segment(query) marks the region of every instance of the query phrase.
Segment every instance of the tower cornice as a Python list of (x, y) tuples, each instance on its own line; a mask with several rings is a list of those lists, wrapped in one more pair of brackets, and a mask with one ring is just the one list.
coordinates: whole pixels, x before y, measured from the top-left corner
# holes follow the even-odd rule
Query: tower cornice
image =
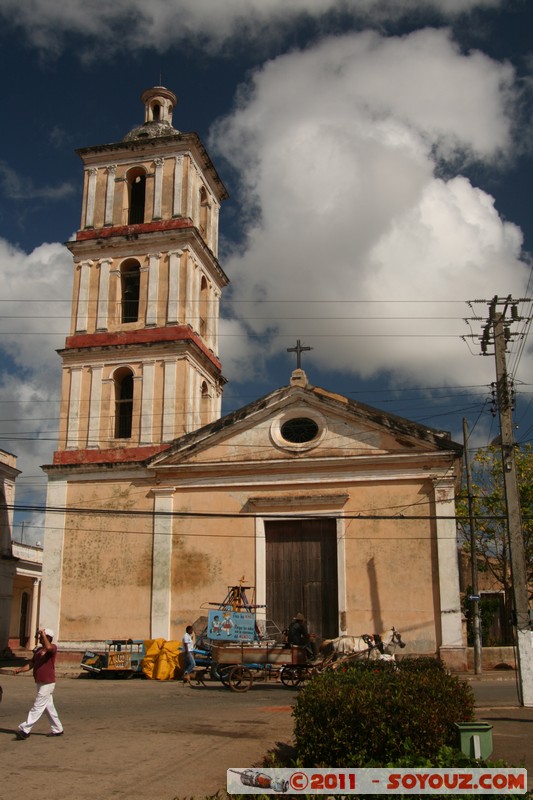
[[(147, 151), (152, 151), (155, 158), (157, 154), (186, 155), (188, 150), (192, 151), (205, 173), (209, 174), (212, 179), (217, 186), (220, 201), (228, 199), (229, 194), (213, 163), (210, 158), (205, 147), (197, 133), (190, 132), (129, 141), (123, 141), (80, 148), (75, 151), (87, 167), (104, 165), (102, 157), (105, 153), (113, 154), (113, 163), (121, 160), (130, 161), (133, 153), (137, 152), (145, 158)], [(123, 158), (119, 159), (121, 153)]]
[(207, 259), (207, 261), (216, 273), (222, 287), (227, 286), (230, 281), (213, 252), (207, 245), (189, 218), (175, 219), (129, 225), (79, 230), (76, 235), (76, 239), (66, 242), (65, 245), (76, 259), (102, 258), (102, 253), (111, 254), (117, 250), (121, 251), (120, 257), (135, 256), (141, 250), (146, 251), (148, 247), (152, 250), (167, 251), (171, 249), (183, 249), (189, 246), (193, 251), (196, 247)]
[(206, 346), (198, 335), (188, 326), (179, 325), (155, 328), (143, 328), (138, 330), (113, 332), (81, 333), (66, 337), (65, 349), (57, 351), (61, 355), (65, 355), (71, 351), (106, 348), (131, 347), (142, 345), (170, 342), (186, 342), (195, 345), (216, 369), (220, 374), (221, 370), (221, 364), (217, 357)]

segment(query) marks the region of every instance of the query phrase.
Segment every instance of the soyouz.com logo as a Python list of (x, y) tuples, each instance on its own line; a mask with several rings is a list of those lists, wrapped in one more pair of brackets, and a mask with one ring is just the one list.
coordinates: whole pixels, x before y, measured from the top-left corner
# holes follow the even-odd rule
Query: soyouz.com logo
[(299, 769), (277, 768), (273, 769), (237, 768), (227, 770), (227, 794), (298, 794), (399, 794), (472, 794), (525, 794), (527, 790), (527, 770), (518, 768), (492, 769), (430, 769), (420, 768), (384, 769)]

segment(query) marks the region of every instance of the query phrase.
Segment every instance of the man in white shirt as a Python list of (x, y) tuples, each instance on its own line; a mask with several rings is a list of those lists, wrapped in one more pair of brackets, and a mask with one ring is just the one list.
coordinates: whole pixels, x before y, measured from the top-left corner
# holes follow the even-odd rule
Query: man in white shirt
[(189, 624), (186, 629), (182, 642), (185, 659), (185, 667), (183, 675), (183, 682), (190, 684), (191, 679), (190, 674), (195, 670), (196, 666), (193, 653), (194, 646), (193, 633), (193, 626)]

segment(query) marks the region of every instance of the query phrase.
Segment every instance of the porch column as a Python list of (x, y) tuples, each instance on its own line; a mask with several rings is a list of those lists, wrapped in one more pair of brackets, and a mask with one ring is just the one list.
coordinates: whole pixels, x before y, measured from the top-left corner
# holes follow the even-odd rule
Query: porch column
[(98, 262), (99, 272), (99, 279), (98, 298), (97, 311), (96, 330), (101, 331), (107, 330), (108, 326), (109, 285), (110, 269), (112, 263), (112, 259), (102, 259)]
[(159, 270), (160, 264), (160, 259), (161, 253), (149, 254), (148, 285), (148, 295), (146, 317), (146, 326), (153, 326), (157, 325), (158, 311)]
[(154, 505), (152, 571), (151, 638), (159, 638), (170, 639), (171, 601), (171, 567), (172, 545), (172, 518), (169, 513), (172, 512), (174, 488), (152, 490)]
[(154, 400), (155, 361), (144, 362), (143, 368), (142, 381), (142, 398), (140, 428), (140, 444), (150, 444), (153, 440), (153, 428)]
[(196, 266), (193, 254), (187, 245), (184, 249), (186, 253), (185, 273), (186, 277), (182, 302), (182, 306), (184, 310), (183, 323), (191, 326), (194, 330), (194, 308), (195, 274)]
[(189, 154), (187, 174), (188, 182), (188, 189), (186, 199), (186, 209), (185, 216), (193, 220), (194, 222), (193, 199), (193, 187), (195, 175), (193, 160), (191, 155)]
[(80, 408), (81, 391), (82, 367), (71, 368), (70, 375), (70, 396), (68, 412), (67, 429), (67, 440), (66, 444), (67, 448), (76, 448), (79, 444), (79, 424), (80, 420), (79, 416)]
[(175, 157), (174, 178), (173, 209), (173, 217), (178, 217), (182, 215), (182, 195), (183, 173), (183, 155), (178, 155)]
[(219, 327), (220, 305), (221, 292), (215, 288), (214, 291), (214, 297), (212, 307), (211, 334), (211, 346), (215, 355), (218, 355), (218, 348), (219, 346), (218, 341)]
[(110, 226), (113, 224), (113, 211), (115, 187), (115, 181), (117, 165), (113, 164), (108, 166), (106, 170), (107, 176), (105, 209), (104, 226)]
[(255, 522), (255, 569), (256, 601), (259, 606), (265, 606), (257, 609), (257, 618), (266, 620), (267, 609), (266, 608), (266, 540), (264, 519), (256, 515)]
[(211, 249), (216, 258), (218, 256), (218, 242), (219, 220), (219, 207), (217, 203), (214, 203), (212, 209), (212, 234)]
[(93, 448), (97, 447), (100, 441), (101, 408), (103, 369), (103, 365), (95, 365), (90, 368), (91, 372), (91, 382), (89, 411), (88, 438), (87, 444), (88, 448)]
[[(41, 578), (35, 578), (33, 584), (30, 623), (30, 641), (32, 641), (35, 633), (41, 621), (39, 618), (40, 604), (40, 598)], [(43, 619), (43, 624), (49, 625)]]
[(346, 537), (345, 524), (345, 520), (343, 516), (339, 516), (336, 520), (337, 558), (338, 596), (339, 635), (347, 635), (347, 602), (346, 567), (346, 556), (345, 543)]
[(167, 442), (176, 437), (176, 427), (175, 425), (176, 405), (177, 369), (176, 360), (164, 361), (164, 378), (163, 401), (163, 413), (162, 438), (163, 442)]
[[(60, 632), (62, 580), (62, 568), (66, 519), (66, 511), (54, 510), (53, 512), (47, 511), (45, 523), (46, 529), (46, 545), (43, 554), (41, 609), (40, 622), (53, 629), (55, 633), (55, 644), (60, 641)], [(67, 491), (68, 485), (66, 480), (54, 481), (49, 475), (46, 502), (47, 508), (60, 509), (67, 509)]]
[(182, 250), (169, 251), (169, 267), (168, 290), (167, 319), (168, 324), (178, 323), (179, 319), (179, 293), (181, 258)]
[(88, 176), (88, 184), (85, 223), (85, 228), (90, 228), (94, 227), (94, 220), (95, 200), (97, 176), (98, 168), (90, 168), (87, 170)]
[(154, 199), (153, 214), (153, 220), (161, 220), (163, 174), (164, 158), (156, 158), (154, 164), (155, 163)]
[(76, 332), (86, 332), (88, 328), (89, 300), (90, 276), (92, 261), (81, 261), (78, 266), (80, 272), (80, 276), (78, 294), (78, 300), (76, 320)]
[(463, 640), (462, 629), (458, 557), (456, 537), (455, 510), (455, 479), (440, 479), (435, 480), (434, 485), (437, 545), (440, 610), (441, 644), (439, 650), (440, 657), (449, 667), (463, 669), (466, 664), (466, 648)]

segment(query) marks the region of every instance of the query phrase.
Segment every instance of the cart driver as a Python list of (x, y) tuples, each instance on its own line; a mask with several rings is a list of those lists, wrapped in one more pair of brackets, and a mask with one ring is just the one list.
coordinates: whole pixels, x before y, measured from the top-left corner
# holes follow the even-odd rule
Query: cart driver
[(308, 653), (311, 659), (315, 659), (317, 655), (317, 650), (316, 643), (313, 637), (309, 634), (305, 618), (303, 614), (300, 612), (295, 615), (288, 628), (287, 640), (288, 644), (303, 647)]

